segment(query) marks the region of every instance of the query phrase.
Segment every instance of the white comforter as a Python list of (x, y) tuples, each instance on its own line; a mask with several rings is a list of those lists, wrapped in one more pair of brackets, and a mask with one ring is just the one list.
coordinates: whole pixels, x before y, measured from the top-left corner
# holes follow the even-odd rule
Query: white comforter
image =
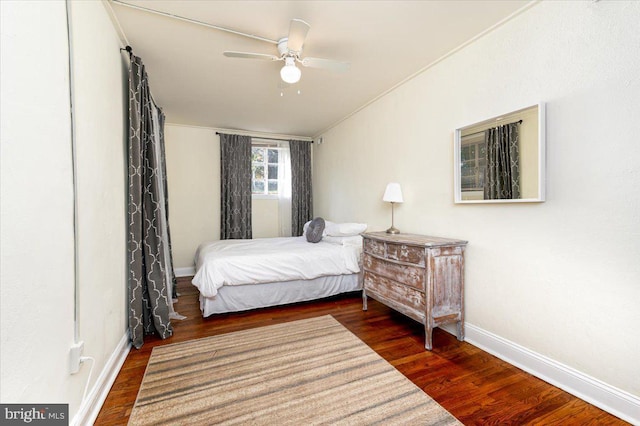
[(326, 242), (310, 243), (303, 237), (292, 237), (288, 238), (269, 238), (246, 240), (224, 240), (201, 244), (196, 253), (196, 274), (192, 281), (204, 297), (213, 297), (223, 285), (238, 285), (317, 278), (323, 276), (357, 273), (360, 271), (359, 262), (362, 248), (361, 244), (337, 243)]

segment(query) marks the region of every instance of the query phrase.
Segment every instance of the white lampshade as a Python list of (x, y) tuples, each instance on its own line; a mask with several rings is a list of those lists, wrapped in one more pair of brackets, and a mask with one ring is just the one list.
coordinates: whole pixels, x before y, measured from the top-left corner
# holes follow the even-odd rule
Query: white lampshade
[(399, 203), (403, 203), (403, 198), (400, 183), (389, 183), (386, 188), (383, 198), (383, 201), (388, 202)]
[(295, 66), (295, 62), (294, 58), (289, 58), (289, 57), (285, 59), (285, 64), (282, 68), (280, 72), (281, 77), (284, 82), (291, 84), (295, 83), (299, 81), (301, 77), (301, 70)]

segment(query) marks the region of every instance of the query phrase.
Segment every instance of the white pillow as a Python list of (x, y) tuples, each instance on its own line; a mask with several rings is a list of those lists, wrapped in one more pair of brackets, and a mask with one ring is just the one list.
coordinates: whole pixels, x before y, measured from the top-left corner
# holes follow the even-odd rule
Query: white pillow
[(333, 223), (327, 221), (325, 229), (326, 235), (339, 237), (342, 236), (355, 236), (360, 234), (364, 232), (367, 228), (367, 224), (357, 223)]
[(323, 242), (328, 242), (334, 244), (343, 245), (356, 246), (361, 247), (363, 239), (359, 234), (354, 236), (324, 236), (322, 239)]
[[(302, 236), (306, 237), (307, 231), (309, 226), (311, 222), (310, 220), (303, 225), (303, 232)], [(326, 227), (326, 224), (325, 225)]]

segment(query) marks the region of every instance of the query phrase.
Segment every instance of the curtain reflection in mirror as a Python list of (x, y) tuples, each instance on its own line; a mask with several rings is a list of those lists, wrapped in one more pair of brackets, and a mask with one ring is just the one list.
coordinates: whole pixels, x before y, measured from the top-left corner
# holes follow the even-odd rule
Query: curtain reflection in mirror
[(503, 125), (485, 130), (486, 163), (484, 193), (484, 199), (490, 200), (495, 199), (521, 199), (520, 180), (519, 128), (521, 121)]

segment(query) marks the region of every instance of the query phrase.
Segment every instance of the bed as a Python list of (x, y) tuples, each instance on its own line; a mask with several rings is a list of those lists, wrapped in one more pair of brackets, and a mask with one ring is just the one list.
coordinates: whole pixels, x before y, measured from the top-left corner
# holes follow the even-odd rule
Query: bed
[[(282, 238), (266, 238), (246, 240), (225, 240), (202, 243), (196, 253), (196, 273), (192, 281), (200, 293), (200, 307), (204, 317), (219, 313), (226, 313), (312, 300), (362, 289), (361, 261), (362, 257), (362, 237), (341, 232), (345, 235), (324, 235), (318, 243), (309, 243), (305, 236)], [(353, 226), (349, 232), (353, 234)]]

